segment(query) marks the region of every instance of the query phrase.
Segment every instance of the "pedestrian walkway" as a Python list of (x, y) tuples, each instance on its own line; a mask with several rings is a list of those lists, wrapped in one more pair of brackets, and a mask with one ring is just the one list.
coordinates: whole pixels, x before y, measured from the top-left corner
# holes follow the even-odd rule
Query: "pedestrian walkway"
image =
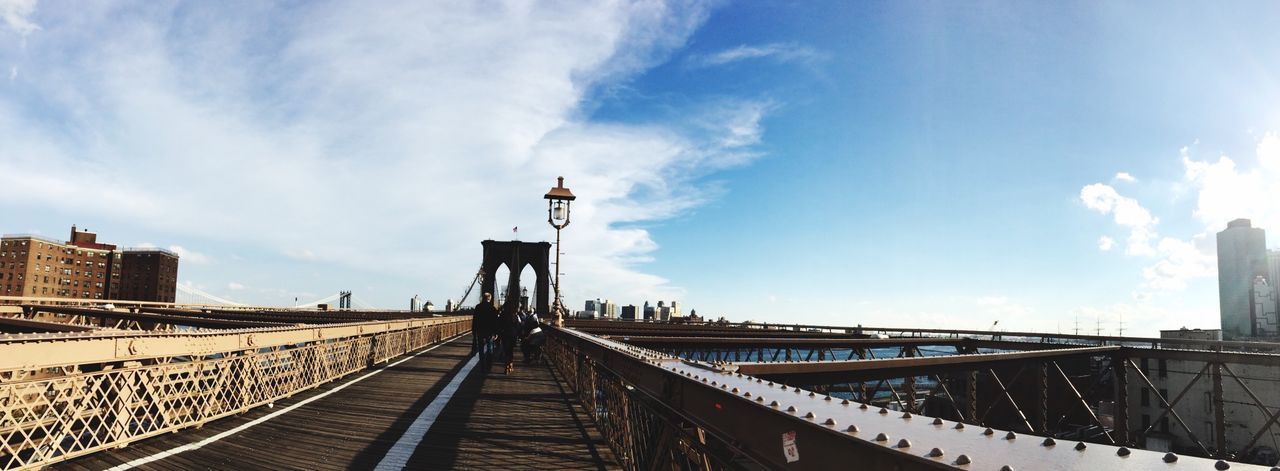
[[(405, 463), (405, 469), (617, 469), (611, 452), (572, 395), (557, 383), (553, 369), (546, 365), (518, 366), (512, 375), (504, 375), (499, 365), (490, 371), (477, 365), (462, 379), (458, 374), (468, 365), (470, 338), (465, 336), (382, 369), (358, 373), (302, 395), (191, 430), (140, 441), (122, 449), (101, 452), (54, 466), (63, 469), (285, 469), (372, 469), (380, 463)], [(421, 440), (406, 439), (406, 431), (429, 421), (431, 426)], [(409, 452), (394, 447), (417, 441)], [(387, 457), (403, 455), (398, 461)]]

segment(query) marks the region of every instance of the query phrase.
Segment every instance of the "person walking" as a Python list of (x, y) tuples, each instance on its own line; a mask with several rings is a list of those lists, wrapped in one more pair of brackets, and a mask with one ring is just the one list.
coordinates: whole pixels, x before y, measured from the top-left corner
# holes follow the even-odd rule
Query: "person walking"
[(503, 306), (501, 313), (498, 319), (497, 334), (499, 335), (502, 348), (502, 357), (506, 362), (505, 373), (510, 374), (514, 368), (514, 354), (519, 326), (519, 307), (517, 299), (509, 299)]
[(487, 365), (491, 363), (491, 339), (494, 333), (494, 329), (498, 316), (498, 312), (493, 302), (492, 293), (484, 292), (480, 303), (474, 309), (472, 315), (473, 347), (473, 353), (478, 354), (480, 362)]

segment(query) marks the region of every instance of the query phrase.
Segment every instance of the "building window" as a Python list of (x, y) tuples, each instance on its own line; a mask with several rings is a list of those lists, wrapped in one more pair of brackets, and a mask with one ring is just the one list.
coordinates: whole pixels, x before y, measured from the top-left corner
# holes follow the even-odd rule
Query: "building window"
[(1161, 404), (1160, 408), (1165, 408), (1164, 403), (1168, 402), (1168, 393), (1167, 389), (1159, 389), (1159, 393), (1161, 398), (1164, 398)]
[(1150, 406), (1150, 392), (1148, 388), (1143, 387), (1140, 391), (1140, 405), (1144, 407)]
[(1143, 414), (1142, 417), (1142, 428), (1145, 432), (1150, 426), (1150, 416), (1147, 414)]
[(1161, 378), (1167, 378), (1167, 361), (1164, 359), (1158, 359), (1158, 376)]
[(1143, 375), (1147, 375), (1149, 372), (1149, 359), (1145, 358), (1140, 358), (1140, 368)]

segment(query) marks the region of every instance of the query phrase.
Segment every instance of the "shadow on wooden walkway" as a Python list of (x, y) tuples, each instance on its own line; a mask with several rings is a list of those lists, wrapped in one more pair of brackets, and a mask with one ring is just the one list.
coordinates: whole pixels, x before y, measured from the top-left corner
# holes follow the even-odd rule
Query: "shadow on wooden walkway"
[[(260, 408), (193, 429), (137, 442), (126, 448), (102, 452), (54, 466), (66, 469), (105, 469), (131, 462), (139, 469), (372, 469), (469, 360), (470, 337), (463, 337), (295, 409), (196, 448), (168, 455), (141, 465), (137, 462), (244, 426), (267, 415), (325, 393), (365, 373), (358, 373), (275, 404), (274, 408)], [(409, 460), (407, 469), (618, 469), (617, 462), (592, 423), (573, 396), (559, 384), (550, 366), (518, 364), (515, 373), (505, 376), (500, 367), (488, 372), (477, 366), (461, 384)]]

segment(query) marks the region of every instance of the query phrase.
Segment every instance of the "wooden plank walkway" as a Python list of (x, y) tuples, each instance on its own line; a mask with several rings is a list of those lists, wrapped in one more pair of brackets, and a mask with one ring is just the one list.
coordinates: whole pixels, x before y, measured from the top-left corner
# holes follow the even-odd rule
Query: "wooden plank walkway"
[[(194, 450), (185, 451), (136, 467), (145, 470), (234, 469), (373, 469), (409, 426), (454, 377), (468, 359), (470, 337), (463, 337), (289, 412)], [(616, 460), (576, 400), (556, 380), (554, 370), (546, 365), (519, 365), (513, 375), (504, 375), (500, 368), (490, 371), (477, 366), (460, 386), (412, 456), (406, 469), (618, 469)], [(209, 424), (204, 427), (141, 441), (122, 449), (106, 451), (54, 466), (61, 469), (106, 469), (212, 437), (299, 402), (321, 394), (364, 374), (360, 373), (275, 404), (275, 409), (261, 408)]]

